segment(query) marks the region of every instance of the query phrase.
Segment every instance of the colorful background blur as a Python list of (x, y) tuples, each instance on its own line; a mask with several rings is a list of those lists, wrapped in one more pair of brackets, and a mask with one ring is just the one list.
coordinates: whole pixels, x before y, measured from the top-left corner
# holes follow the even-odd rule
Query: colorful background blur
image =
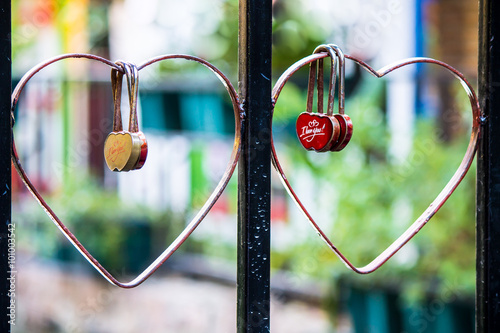
[[(139, 171), (116, 174), (106, 168), (103, 153), (104, 140), (112, 125), (112, 100), (109, 67), (82, 59), (66, 60), (41, 71), (26, 87), (16, 112), (15, 138), (23, 164), (54, 210), (110, 272), (125, 280), (143, 270), (178, 234), (210, 195), (223, 173), (231, 153), (235, 122), (230, 100), (220, 82), (204, 67), (184, 61), (163, 62), (140, 72), (139, 125), (148, 138), (149, 154), (145, 167)], [(346, 112), (354, 121), (354, 136), (348, 147), (338, 154), (320, 154), (303, 150), (295, 136), (295, 121), (306, 105), (307, 69), (300, 70), (286, 86), (274, 111), (273, 135), (281, 163), (299, 196), (334, 242), (358, 265), (367, 264), (413, 222), (435, 197), (459, 165), (467, 145), (471, 118), (466, 96), (451, 75), (425, 64), (402, 70), (382, 79), (376, 79), (347, 61)], [(422, 232), (380, 270), (367, 276), (358, 276), (348, 270), (317, 236), (275, 176), (272, 181), (272, 332), (415, 333), (474, 331), (475, 246), (474, 220), (475, 174), (474, 167), (456, 192)], [(235, 304), (237, 184), (236, 174), (206, 219), (176, 254), (146, 283), (133, 290), (122, 290), (107, 284), (68, 243), (22, 185), (17, 175), (13, 175), (13, 218), (16, 226), (18, 273), (18, 317), (13, 332), (235, 332), (236, 322)], [(37, 63), (61, 53), (83, 52), (140, 63), (160, 54), (183, 53), (202, 57), (219, 67), (237, 87), (238, 35), (238, 2), (234, 0), (186, 0), (182, 1), (134, 0), (19, 0), (13, 2), (13, 73), (16, 80)], [(477, 77), (477, 1), (469, 0), (275, 0), (273, 10), (273, 80), (297, 60), (312, 53), (317, 44), (332, 43), (377, 68), (406, 57), (429, 56), (450, 63), (474, 83)], [(126, 119), (127, 95), (122, 102)]]

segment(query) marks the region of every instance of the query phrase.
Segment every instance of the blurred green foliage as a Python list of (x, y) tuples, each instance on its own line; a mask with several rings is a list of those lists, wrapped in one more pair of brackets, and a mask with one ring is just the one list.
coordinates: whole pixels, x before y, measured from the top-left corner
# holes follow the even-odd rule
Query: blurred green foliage
[[(59, 218), (98, 261), (113, 274), (128, 274), (142, 271), (177, 237), (184, 227), (185, 215), (168, 211), (155, 211), (143, 205), (127, 203), (120, 199), (115, 191), (107, 191), (91, 178), (73, 175), (67, 179), (61, 190), (44, 196), (46, 200)], [(55, 227), (42, 209), (30, 197), (17, 204), (23, 205), (14, 210), (13, 221), (19, 225), (19, 245), (23, 250), (48, 258), (56, 258), (66, 261), (87, 263), (79, 253)]]
[[(312, 53), (315, 47), (325, 42), (326, 37), (329, 32), (325, 31), (320, 22), (312, 22), (303, 12), (303, 8), (300, 1), (294, 0), (289, 1), (276, 1), (273, 7), (273, 58), (272, 60), (273, 72), (277, 73), (281, 73), (293, 63), (298, 60)], [(238, 19), (239, 17), (237, 0), (228, 0), (223, 3), (223, 15), (224, 19), (220, 21), (219, 27), (216, 32), (212, 37), (214, 41), (213, 45), (217, 45), (217, 41), (223, 40), (226, 51), (221, 57), (228, 63), (228, 67), (231, 70), (238, 68)]]

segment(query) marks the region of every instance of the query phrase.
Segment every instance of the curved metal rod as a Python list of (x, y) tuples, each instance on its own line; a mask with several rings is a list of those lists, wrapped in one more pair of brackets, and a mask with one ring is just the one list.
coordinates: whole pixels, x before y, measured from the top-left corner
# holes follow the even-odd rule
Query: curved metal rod
[[(182, 54), (174, 54), (170, 55), (166, 55), (158, 56), (149, 60), (137, 66), (139, 71), (146, 67), (160, 61), (171, 59), (183, 59), (196, 62), (202, 64), (215, 74), (219, 79), (225, 87), (229, 94), (233, 105), (238, 105), (238, 109), (239, 117), (242, 118), (244, 117), (244, 113), (240, 105), (238, 95), (236, 91), (227, 77), (216, 67), (212, 64), (205, 60), (201, 58), (194, 56)], [(240, 122), (238, 120), (236, 126), (240, 126)]]
[[(461, 73), (446, 63), (429, 58), (410, 58), (384, 67), (377, 71), (364, 62), (352, 56), (345, 55), (345, 57), (357, 63), (375, 77), (380, 78), (393, 71), (404, 66), (417, 63), (429, 63), (443, 67), (453, 73), (455, 77), (459, 79), (467, 94), (471, 105), (473, 120), (470, 140), (464, 156), (457, 170), (443, 189), (426, 209), (408, 229), (370, 263), (362, 267), (357, 267), (349, 261), (320, 228), (292, 188), (279, 162), (272, 136), (272, 162), (280, 177), (282, 182), (292, 198), (311, 224), (328, 246), (341, 260), (345, 265), (353, 271), (360, 274), (367, 274), (373, 272), (379, 268), (397, 252), (412, 238), (420, 231), (447, 200), (465, 176), (471, 165), (476, 151), (480, 134), (480, 126), (484, 118), (482, 115), (477, 97), (471, 85)], [(293, 74), (303, 66), (321, 58), (327, 57), (328, 53), (320, 53), (311, 55), (298, 61), (284, 72), (275, 85), (272, 92), (274, 105), (275, 104), (285, 84)]]
[[(90, 54), (80, 53), (69, 53), (56, 56), (40, 63), (32, 68), (27, 72), (23, 76), (18, 83), (12, 93), (11, 100), (11, 111), (13, 111), (15, 105), (17, 104), (20, 94), (29, 80), (36, 74), (41, 70), (49, 65), (64, 59), (73, 58), (84, 58), (101, 62), (109, 66), (118, 71), (123, 73), (122, 68), (109, 60), (99, 56)], [(11, 118), (14, 120), (13, 113)]]
[[(225, 75), (224, 75), (214, 66), (203, 60), (195, 57), (180, 55), (169, 55), (153, 59), (138, 67), (139, 70), (155, 62), (168, 59), (182, 58), (198, 62), (209, 68), (213, 72), (222, 80), (231, 98), (233, 106), (235, 118), (235, 138), (232, 153), (222, 178), (204, 205), (174, 241), (141, 273), (135, 278), (128, 282), (120, 282), (101, 265), (87, 250), (73, 234), (64, 224), (46, 202), (30, 180), (21, 163), (16, 149), (13, 132), (12, 133), (12, 150), (11, 155), (13, 164), (24, 183), (28, 189), (47, 214), (64, 235), (101, 275), (112, 284), (124, 288), (132, 288), (138, 286), (153, 274), (182, 244), (190, 235), (205, 217), (221, 195), (229, 181), (235, 169), (240, 152), (241, 122), (244, 116), (243, 112), (240, 106), (236, 92)], [(59, 60), (70, 58), (85, 58), (94, 59), (106, 63), (115, 70), (123, 72), (120, 67), (109, 61), (96, 56), (77, 54), (68, 54), (54, 58), (35, 67), (26, 74), (15, 88), (12, 98), (12, 105), (11, 109), (14, 110), (18, 101), (21, 92), (26, 84), (32, 76), (45, 67)]]

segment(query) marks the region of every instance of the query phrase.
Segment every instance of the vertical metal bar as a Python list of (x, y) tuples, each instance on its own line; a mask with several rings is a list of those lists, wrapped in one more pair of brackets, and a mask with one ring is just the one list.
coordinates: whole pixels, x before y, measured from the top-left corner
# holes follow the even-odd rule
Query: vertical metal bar
[(481, 141), (477, 157), (477, 264), (476, 309), (476, 331), (489, 333), (500, 332), (500, 136), (498, 131), (500, 127), (500, 2), (493, 0), (481, 0), (479, 4), (479, 66), (478, 71), (480, 103), (485, 116), (486, 122), (483, 128)]
[(272, 0), (239, 0), (239, 95), (246, 115), (242, 129), (241, 154), (238, 169), (239, 190), (238, 195), (238, 231), (237, 320), (238, 332), (270, 332), (269, 318), (270, 298), (270, 208), (271, 106), (271, 57), (272, 35)]
[(10, 114), (11, 76), (11, 1), (1, 1), (0, 4), (0, 332), (10, 332), (10, 325), (11, 313), (15, 314), (15, 304), (11, 306), (11, 298), (9, 297), (11, 284), (9, 278), (11, 277), (8, 257), (9, 243), (9, 226), (11, 222), (11, 162), (10, 158), (11, 142), (11, 118)]

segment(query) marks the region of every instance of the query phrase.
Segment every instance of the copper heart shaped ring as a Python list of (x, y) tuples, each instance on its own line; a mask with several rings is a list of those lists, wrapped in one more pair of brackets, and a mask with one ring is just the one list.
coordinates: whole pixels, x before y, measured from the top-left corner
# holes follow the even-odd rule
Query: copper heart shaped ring
[[(319, 235), (333, 252), (352, 270), (361, 274), (371, 273), (380, 267), (397, 252), (420, 231), (447, 200), (465, 176), (471, 165), (477, 148), (481, 125), (484, 121), (476, 95), (471, 85), (461, 73), (446, 63), (430, 58), (409, 58), (384, 67), (376, 71), (363, 61), (345, 54), (345, 59), (350, 59), (362, 67), (375, 77), (380, 78), (402, 67), (418, 63), (426, 63), (439, 66), (451, 72), (461, 83), (468, 95), (471, 107), (473, 120), (470, 140), (467, 149), (461, 162), (454, 174), (443, 189), (411, 226), (371, 262), (363, 267), (357, 267), (346, 258), (321, 229), (293, 189), (279, 161), (272, 138), (272, 162), (279, 175), (284, 186), (296, 204)], [(287, 69), (276, 82), (272, 92), (273, 103), (276, 103), (284, 86), (293, 74), (306, 65), (326, 57), (331, 56), (328, 49), (322, 47), (324, 52), (313, 54), (300, 60)]]
[[(219, 198), (229, 181), (235, 169), (240, 152), (241, 123), (244, 117), (236, 92), (227, 77), (213, 65), (203, 59), (189, 55), (175, 54), (156, 57), (136, 67), (129, 65), (117, 64), (96, 55), (74, 53), (57, 56), (41, 63), (34, 67), (23, 76), (13, 91), (11, 100), (12, 124), (12, 146), (11, 157), (15, 168), (28, 189), (47, 214), (64, 235), (101, 275), (114, 285), (124, 288), (132, 288), (142, 283), (156, 271), (182, 244), (202, 221)], [(120, 282), (103, 267), (88, 251), (59, 218), (46, 202), (30, 180), (22, 165), (17, 152), (13, 133), (14, 119), (14, 110), (18, 102), (21, 93), (27, 83), (33, 76), (44, 68), (54, 63), (69, 58), (85, 58), (103, 63), (111, 67), (113, 72), (129, 75), (157, 62), (170, 59), (182, 59), (196, 62), (206, 67), (217, 76), (227, 90), (233, 106), (235, 121), (235, 135), (232, 153), (223, 175), (221, 179), (203, 206), (173, 242), (140, 274), (129, 282)]]

